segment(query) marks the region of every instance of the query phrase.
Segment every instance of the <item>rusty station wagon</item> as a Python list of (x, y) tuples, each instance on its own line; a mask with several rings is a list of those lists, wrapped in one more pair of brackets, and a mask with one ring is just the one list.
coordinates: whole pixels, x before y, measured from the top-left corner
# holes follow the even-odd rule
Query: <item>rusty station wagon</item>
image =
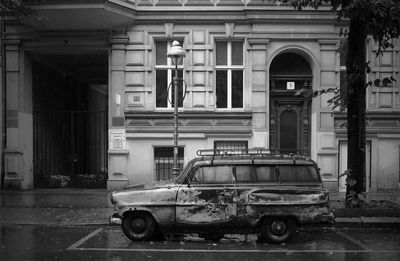
[(227, 233), (260, 233), (262, 238), (266, 241), (274, 243), (287, 242), (295, 233), (297, 225), (314, 223), (333, 222), (334, 218), (329, 206), (329, 198), (328, 191), (323, 188), (319, 169), (314, 161), (307, 157), (291, 155), (272, 154), (265, 150), (249, 151), (240, 154), (234, 153), (223, 153), (213, 150), (198, 151), (199, 156), (189, 162), (179, 176), (174, 181), (132, 186), (121, 191), (113, 192), (111, 200), (115, 207), (116, 215), (122, 219), (122, 229), (125, 235), (132, 240), (150, 240), (158, 231), (165, 234), (182, 233), (197, 233), (204, 238), (212, 240), (219, 240)]

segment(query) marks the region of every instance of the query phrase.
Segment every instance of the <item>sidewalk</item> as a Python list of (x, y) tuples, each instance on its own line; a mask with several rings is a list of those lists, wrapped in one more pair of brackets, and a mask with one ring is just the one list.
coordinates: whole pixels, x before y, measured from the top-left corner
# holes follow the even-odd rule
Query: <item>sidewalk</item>
[[(0, 190), (0, 225), (31, 225), (64, 226), (99, 225), (110, 225), (109, 219), (113, 212), (113, 207), (110, 201), (110, 192), (104, 189), (35, 189), (23, 191)], [(400, 227), (400, 209), (397, 208), (377, 209), (335, 209), (336, 221), (335, 226), (345, 227), (364, 226), (395, 227)]]
[(113, 213), (113, 207), (110, 201), (110, 195), (112, 194), (105, 189), (34, 189), (32, 190), (19, 191), (7, 190), (0, 190), (0, 225), (36, 225), (59, 226), (96, 225), (109, 225), (109, 218)]

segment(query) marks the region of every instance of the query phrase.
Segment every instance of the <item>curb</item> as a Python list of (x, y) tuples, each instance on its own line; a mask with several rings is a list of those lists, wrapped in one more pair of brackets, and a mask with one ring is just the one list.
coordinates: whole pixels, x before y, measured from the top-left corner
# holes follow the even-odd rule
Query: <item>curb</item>
[(377, 217), (375, 218), (384, 217), (400, 217), (400, 209), (394, 209), (396, 208), (390, 209), (391, 208), (386, 209), (370, 208), (369, 209), (365, 208), (348, 208), (346, 209), (335, 209), (335, 216), (338, 218), (351, 218), (358, 217), (356, 218), (367, 217)]

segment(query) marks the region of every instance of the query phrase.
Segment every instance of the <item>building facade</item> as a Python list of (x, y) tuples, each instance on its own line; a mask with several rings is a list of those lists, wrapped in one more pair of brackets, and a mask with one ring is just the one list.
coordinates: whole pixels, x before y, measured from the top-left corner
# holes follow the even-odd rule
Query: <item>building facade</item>
[[(178, 65), (178, 75), (186, 81), (179, 90), (179, 163), (181, 167), (196, 155), (196, 150), (213, 148), (230, 150), (258, 147), (290, 153), (300, 153), (309, 155), (318, 162), (322, 173), (332, 173), (339, 181), (338, 191), (345, 191), (344, 179), (339, 177), (346, 169), (347, 152), (345, 114), (333, 110), (328, 101), (334, 94), (327, 94), (313, 98), (293, 95), (299, 89), (321, 90), (345, 85), (343, 40), (339, 35), (340, 29), (346, 26), (345, 22), (338, 23), (328, 7), (298, 11), (289, 6), (277, 5), (275, 1), (253, 0), (164, 0), (116, 1), (46, 1), (34, 7), (47, 19), (25, 23), (7, 21), (5, 29), (6, 146), (4, 150), (4, 187), (26, 188), (46, 186), (106, 186), (112, 190), (128, 185), (170, 178), (173, 153), (173, 100), (169, 86), (173, 79), (175, 66), (166, 54), (173, 40), (180, 41), (187, 55)], [(385, 50), (382, 56), (376, 56), (377, 46), (371, 38), (366, 45), (372, 71), (368, 76), (368, 80), (391, 76), (398, 80), (391, 85), (367, 88), (367, 171), (365, 187), (371, 194), (388, 193), (398, 198), (400, 179), (400, 63), (399, 42), (395, 40), (395, 49)]]

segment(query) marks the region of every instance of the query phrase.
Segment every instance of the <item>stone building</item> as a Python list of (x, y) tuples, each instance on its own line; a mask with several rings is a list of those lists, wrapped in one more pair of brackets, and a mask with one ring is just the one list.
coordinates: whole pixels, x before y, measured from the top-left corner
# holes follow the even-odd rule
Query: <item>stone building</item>
[[(332, 110), (328, 103), (331, 94), (310, 98), (293, 95), (300, 88), (320, 89), (344, 86), (344, 40), (339, 35), (340, 29), (346, 26), (346, 22), (338, 22), (328, 6), (296, 12), (291, 6), (280, 5), (271, 0), (93, 0), (57, 1), (40, 1), (34, 7), (42, 18), (23, 22), (5, 21), (4, 40), (5, 66), (3, 71), (6, 102), (4, 165), (3, 181), (6, 188), (57, 187), (107, 187), (111, 190), (127, 185), (171, 178), (173, 134), (173, 111), (169, 84), (174, 76), (174, 66), (166, 54), (173, 40), (179, 40), (187, 54), (178, 66), (179, 74), (185, 81), (185, 91), (180, 90), (179, 107), (179, 164), (183, 165), (196, 155), (196, 150), (215, 148), (231, 150), (257, 147), (309, 155), (319, 163), (322, 173), (331, 173), (337, 178), (346, 168), (346, 130), (343, 125), (345, 114)], [(377, 197), (383, 194), (398, 197), (400, 173), (400, 65), (399, 42), (395, 40), (395, 48), (386, 50), (381, 57), (375, 55), (378, 46), (370, 38), (366, 44), (372, 71), (367, 80), (391, 76), (399, 80), (392, 85), (369, 88), (367, 96), (367, 170), (365, 189)], [(344, 180), (339, 178), (339, 190), (344, 191)]]

